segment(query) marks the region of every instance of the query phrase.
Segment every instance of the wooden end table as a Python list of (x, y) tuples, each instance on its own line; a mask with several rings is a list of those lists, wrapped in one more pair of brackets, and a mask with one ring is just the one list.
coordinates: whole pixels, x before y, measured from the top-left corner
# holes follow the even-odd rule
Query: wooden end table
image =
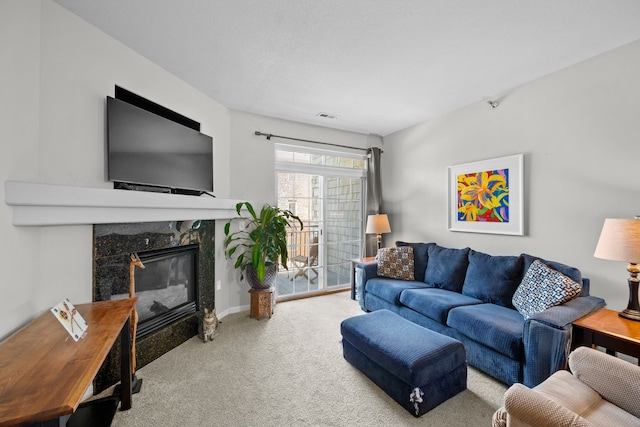
[(607, 353), (614, 356), (619, 352), (637, 358), (640, 366), (640, 322), (627, 319), (623, 317), (619, 316), (618, 312), (610, 309), (601, 309), (591, 314), (579, 319), (573, 323), (573, 329), (572, 350), (582, 345), (590, 347), (599, 346), (606, 348)]
[(356, 298), (355, 272), (356, 266), (359, 263), (371, 262), (376, 260), (376, 258), (374, 257), (367, 257), (363, 258), (358, 258), (352, 259), (350, 260), (352, 265), (351, 272), (351, 279), (350, 283), (351, 287), (351, 299), (353, 300), (357, 299)]
[(266, 314), (270, 319), (273, 313), (272, 308), (272, 300), (273, 288), (267, 289), (250, 289), (249, 292), (251, 296), (250, 305), (250, 318), (256, 317), (258, 321)]

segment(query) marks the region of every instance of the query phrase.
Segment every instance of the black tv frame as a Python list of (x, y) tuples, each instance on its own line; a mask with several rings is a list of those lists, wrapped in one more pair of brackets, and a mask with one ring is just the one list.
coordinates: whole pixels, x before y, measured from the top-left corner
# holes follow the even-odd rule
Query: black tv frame
[[(201, 131), (201, 125), (200, 123), (141, 96), (115, 84), (114, 98), (155, 114), (159, 116), (172, 121), (199, 132)], [(207, 191), (178, 188), (174, 188), (166, 186), (159, 186), (118, 181), (112, 181), (115, 189), (177, 194), (199, 196), (205, 194), (216, 197)]]

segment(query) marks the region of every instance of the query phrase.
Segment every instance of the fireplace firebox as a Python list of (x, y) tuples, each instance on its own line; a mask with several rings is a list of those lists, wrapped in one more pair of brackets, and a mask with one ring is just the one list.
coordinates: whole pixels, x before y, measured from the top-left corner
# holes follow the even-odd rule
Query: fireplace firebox
[[(171, 248), (136, 253), (145, 268), (136, 268), (134, 272), (135, 295), (138, 299), (136, 306), (138, 317), (137, 338), (141, 339), (197, 311), (198, 259), (199, 245), (188, 245)], [(123, 294), (112, 294), (110, 299), (121, 299), (130, 297), (128, 292)]]

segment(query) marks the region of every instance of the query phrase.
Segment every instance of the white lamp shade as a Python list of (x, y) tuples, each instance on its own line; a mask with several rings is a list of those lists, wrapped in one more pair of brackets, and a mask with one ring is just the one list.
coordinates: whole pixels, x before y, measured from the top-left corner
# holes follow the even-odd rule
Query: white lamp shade
[(391, 231), (389, 222), (387, 214), (376, 214), (374, 215), (368, 215), (366, 230), (366, 234), (377, 234), (390, 233)]
[(634, 264), (640, 264), (640, 219), (616, 219), (606, 218), (601, 233), (594, 255), (596, 257), (611, 260), (622, 261)]

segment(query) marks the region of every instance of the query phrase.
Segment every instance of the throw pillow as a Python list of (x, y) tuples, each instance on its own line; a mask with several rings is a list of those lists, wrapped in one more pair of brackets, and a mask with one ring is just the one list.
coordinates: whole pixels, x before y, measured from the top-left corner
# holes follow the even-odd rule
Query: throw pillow
[(413, 248), (409, 246), (404, 247), (399, 247), (381, 248), (378, 252), (376, 257), (378, 264), (377, 271), (378, 276), (404, 280), (414, 280), (414, 259)]
[(516, 256), (494, 256), (472, 250), (469, 253), (469, 264), (462, 289), (462, 294), (476, 298), (484, 302), (496, 304), (509, 308), (514, 308), (512, 304), (512, 298), (522, 279), (523, 275), (523, 262), (522, 257)]
[[(537, 259), (549, 267), (561, 273), (570, 278), (574, 281), (582, 284), (582, 274), (580, 270), (576, 268), (559, 262), (546, 260), (529, 254), (524, 253), (520, 255), (524, 261), (524, 271), (526, 272), (532, 263)], [(587, 290), (583, 289), (586, 294), (582, 296), (588, 295)]]
[(425, 281), (425, 275), (426, 269), (428, 262), (428, 248), (436, 243), (411, 243), (400, 241), (396, 241), (396, 246), (398, 247), (409, 246), (413, 247), (414, 257), (414, 274), (415, 280), (423, 282)]
[(526, 272), (520, 285), (514, 294), (512, 302), (515, 308), (524, 316), (525, 320), (536, 314), (554, 306), (559, 305), (568, 301), (579, 294), (582, 289), (582, 285), (563, 274), (550, 268), (539, 260), (535, 260)]
[(445, 248), (435, 244), (428, 248), (428, 262), (425, 274), (425, 281), (428, 285), (460, 293), (461, 292), (468, 265), (468, 255), (470, 248), (459, 249)]

